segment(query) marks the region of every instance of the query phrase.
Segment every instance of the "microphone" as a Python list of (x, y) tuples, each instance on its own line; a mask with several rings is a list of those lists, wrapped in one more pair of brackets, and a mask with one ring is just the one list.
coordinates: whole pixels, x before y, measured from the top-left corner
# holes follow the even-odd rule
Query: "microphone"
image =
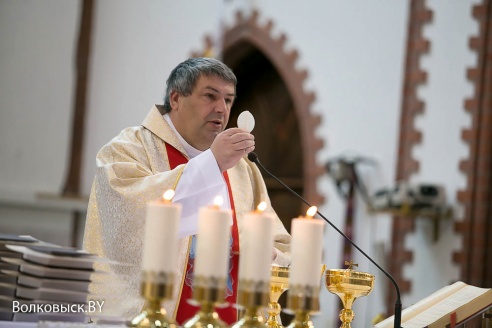
[[(317, 214), (323, 219), (332, 227), (343, 237), (372, 263), (385, 275), (387, 276), (396, 288), (397, 295), (397, 299), (395, 303), (394, 328), (401, 328), (401, 323), (402, 305), (400, 295), (400, 291), (397, 283), (393, 277), (386, 271), (381, 267), (368, 255), (361, 249), (329, 220), (317, 210)], [(267, 170), (260, 162), (258, 156), (255, 152), (250, 152), (247, 157), (252, 162), (256, 164), (266, 172), (270, 176), (303, 202), (310, 207), (313, 206), (301, 196), (289, 187), (279, 179)]]

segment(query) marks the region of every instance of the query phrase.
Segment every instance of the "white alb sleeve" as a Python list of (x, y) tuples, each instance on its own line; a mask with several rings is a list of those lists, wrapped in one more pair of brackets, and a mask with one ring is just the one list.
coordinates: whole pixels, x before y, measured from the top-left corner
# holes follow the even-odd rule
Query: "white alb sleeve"
[(184, 169), (175, 191), (175, 195), (172, 201), (182, 204), (182, 215), (178, 232), (178, 238), (181, 238), (196, 234), (198, 229), (198, 212), (201, 207), (209, 206), (213, 204), (214, 197), (221, 195), (224, 201), (223, 208), (230, 208), (230, 203), (228, 194), (227, 185), (211, 150), (210, 149), (189, 160)]

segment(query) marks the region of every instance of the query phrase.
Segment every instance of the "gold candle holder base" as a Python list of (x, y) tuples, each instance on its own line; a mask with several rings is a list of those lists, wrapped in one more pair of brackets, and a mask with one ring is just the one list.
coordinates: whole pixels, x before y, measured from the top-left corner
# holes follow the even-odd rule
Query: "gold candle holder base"
[(339, 317), (342, 323), (341, 328), (350, 328), (355, 315), (352, 309), (353, 304), (357, 298), (368, 295), (372, 290), (374, 286), (374, 275), (367, 273), (355, 271), (351, 269), (355, 264), (346, 261), (345, 264), (350, 266), (348, 269), (334, 269), (326, 271), (326, 287), (328, 291), (339, 296), (343, 304), (344, 309), (340, 311)]
[(244, 314), (240, 320), (231, 326), (231, 328), (244, 328), (248, 327), (259, 328), (267, 328), (264, 317), (259, 314), (260, 308), (268, 303), (269, 297), (268, 291), (269, 287), (267, 283), (241, 280), (239, 282), (238, 298), (237, 302), (239, 307), (244, 308)]
[(281, 324), (278, 319), (282, 309), (278, 301), (283, 292), (289, 289), (289, 267), (284, 267), (272, 266), (271, 269), (270, 290), (269, 293), (270, 302), (268, 304), (266, 325), (270, 328), (284, 328)]
[(310, 328), (315, 327), (310, 319), (310, 313), (319, 311), (320, 308), (319, 303), (319, 289), (312, 286), (295, 285), (290, 287), (287, 303), (288, 309), (295, 313), (295, 316), (291, 323), (286, 328)]
[(291, 323), (286, 327), (289, 328), (313, 328), (314, 326), (311, 320), (310, 319), (310, 314), (309, 316), (310, 311), (302, 310), (298, 310), (295, 312), (295, 316)]
[(205, 277), (198, 276), (194, 278), (194, 286), (192, 303), (200, 306), (200, 309), (196, 315), (183, 324), (183, 328), (228, 328), (228, 325), (220, 319), (218, 314), (215, 310), (215, 304), (224, 302), (225, 296), (225, 289), (221, 286), (225, 286), (225, 279), (221, 278)]
[(177, 328), (175, 321), (167, 316), (166, 310), (161, 305), (163, 301), (172, 297), (173, 287), (173, 281), (174, 275), (170, 273), (166, 273), (144, 272), (141, 287), (141, 295), (146, 299), (146, 303), (141, 313), (126, 324), (130, 327), (147, 328), (155, 328), (159, 327), (168, 328)]
[(155, 328), (159, 327), (166, 328), (178, 328), (178, 327), (174, 320), (170, 319), (167, 315), (165, 309), (161, 307), (160, 301), (155, 302), (150, 302), (146, 305), (141, 313), (133, 319), (131, 321), (128, 325), (129, 327), (148, 328)]
[(211, 302), (202, 302), (199, 312), (193, 317), (184, 323), (182, 327), (189, 328), (226, 328), (229, 326), (219, 318), (218, 314), (215, 310), (215, 305)]
[(244, 314), (241, 319), (231, 326), (231, 328), (244, 328), (248, 327), (257, 328), (267, 328), (268, 326), (266, 325), (264, 317), (258, 314), (259, 311), (261, 307), (249, 307), (251, 308), (246, 308)]

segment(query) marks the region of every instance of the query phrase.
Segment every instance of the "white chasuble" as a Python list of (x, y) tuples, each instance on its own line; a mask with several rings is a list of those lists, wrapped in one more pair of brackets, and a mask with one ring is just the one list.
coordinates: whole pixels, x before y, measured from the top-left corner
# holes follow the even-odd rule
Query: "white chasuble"
[[(216, 194), (223, 194), (225, 183), (211, 151), (207, 151), (190, 160), (184, 169), (182, 164), (170, 171), (165, 144), (169, 144), (189, 158), (174, 132), (162, 116), (163, 110), (161, 106), (154, 106), (143, 122), (141, 126), (126, 128), (99, 151), (96, 159), (97, 169), (90, 196), (84, 238), (84, 250), (120, 263), (121, 264), (96, 263), (96, 269), (107, 272), (103, 274), (95, 273), (90, 289), (92, 299), (105, 300), (102, 316), (119, 316), (129, 319), (139, 314), (145, 302), (140, 295), (141, 269), (145, 216), (147, 202), (160, 198), (166, 190), (172, 188), (182, 170), (173, 201), (183, 204), (183, 213), (180, 229), (179, 250), (173, 299), (163, 304), (169, 315), (173, 316), (181, 288), (191, 234), (195, 233), (198, 209), (202, 206), (210, 205)], [(253, 210), (262, 200), (270, 204), (264, 182), (257, 166), (243, 157), (235, 167), (228, 170), (238, 225), (240, 249), (243, 214)], [(274, 232), (276, 258), (273, 263), (284, 266), (290, 265), (290, 237), (277, 215)], [(270, 205), (268, 209), (274, 213)]]

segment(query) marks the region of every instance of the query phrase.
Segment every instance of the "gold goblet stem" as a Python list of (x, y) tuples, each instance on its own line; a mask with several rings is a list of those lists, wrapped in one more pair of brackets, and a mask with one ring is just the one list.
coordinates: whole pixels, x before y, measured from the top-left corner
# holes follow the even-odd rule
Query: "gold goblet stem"
[(281, 311), (281, 307), (278, 301), (283, 292), (285, 292), (289, 287), (289, 267), (282, 267), (272, 266), (271, 271), (271, 275), (269, 296), (270, 300), (267, 311), (268, 315), (267, 321), (266, 323), (269, 328), (282, 328), (282, 326), (278, 319)]
[(268, 319), (266, 323), (268, 327), (273, 328), (281, 328), (282, 326), (278, 320), (277, 318), (281, 311), (281, 307), (278, 302), (278, 298), (277, 301), (271, 302), (268, 303), (268, 312), (267, 310), (268, 315)]
[(355, 317), (352, 307), (356, 299), (368, 295), (372, 290), (374, 286), (374, 275), (363, 272), (360, 272), (352, 270), (353, 263), (352, 262), (345, 262), (349, 265), (349, 269), (337, 269), (327, 270), (326, 275), (326, 286), (328, 291), (338, 296), (341, 299), (344, 309), (340, 310), (339, 317), (342, 323), (341, 328), (351, 328), (351, 323)]
[(351, 328), (351, 323), (355, 317), (355, 314), (352, 309), (352, 306), (356, 299), (352, 294), (348, 293), (347, 294), (343, 294), (343, 298), (341, 294), (338, 295), (342, 301), (343, 307), (345, 308), (340, 311), (339, 316), (340, 319), (342, 323), (341, 328)]
[(351, 323), (353, 320), (355, 316), (354, 312), (350, 309), (344, 309), (340, 311), (339, 317), (342, 322), (342, 326), (341, 324), (340, 328), (351, 328)]

